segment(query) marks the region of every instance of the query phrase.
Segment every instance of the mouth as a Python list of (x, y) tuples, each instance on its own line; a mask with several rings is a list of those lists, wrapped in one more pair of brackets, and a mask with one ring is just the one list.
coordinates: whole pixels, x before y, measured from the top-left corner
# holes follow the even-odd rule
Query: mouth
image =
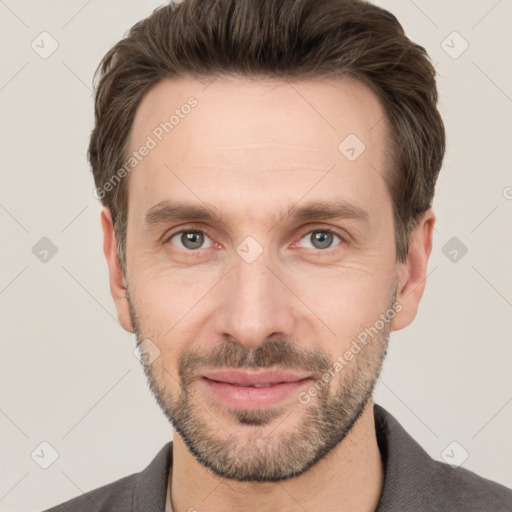
[(251, 409), (264, 409), (280, 403), (297, 393), (299, 389), (312, 382), (311, 375), (279, 370), (268, 370), (256, 372), (251, 372), (244, 370), (233, 370), (215, 370), (203, 373), (199, 380), (209, 394), (224, 405), (236, 408)]

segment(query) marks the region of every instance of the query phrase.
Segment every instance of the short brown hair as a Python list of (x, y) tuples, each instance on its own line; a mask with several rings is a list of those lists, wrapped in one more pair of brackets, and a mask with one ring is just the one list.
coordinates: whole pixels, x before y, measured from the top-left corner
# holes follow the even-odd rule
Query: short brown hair
[(382, 102), (390, 129), (390, 170), (386, 180), (393, 202), (396, 254), (397, 261), (405, 262), (408, 252), (410, 230), (415, 227), (422, 213), (431, 207), (436, 182), (445, 152), (445, 130), (437, 105), (436, 72), (424, 48), (408, 39), (396, 17), (387, 11), (363, 0), (185, 0), (159, 7), (150, 16), (134, 25), (125, 37), (105, 55), (96, 71), (95, 126), (91, 136), (88, 155), (97, 189), (102, 191), (101, 200), (111, 211), (118, 244), (118, 253), (124, 274), (126, 272), (127, 180), (123, 179), (114, 187), (103, 188), (125, 161), (128, 141), (136, 110), (144, 95), (162, 79), (183, 76), (200, 80), (225, 75), (299, 80), (313, 78), (354, 77), (369, 86)]

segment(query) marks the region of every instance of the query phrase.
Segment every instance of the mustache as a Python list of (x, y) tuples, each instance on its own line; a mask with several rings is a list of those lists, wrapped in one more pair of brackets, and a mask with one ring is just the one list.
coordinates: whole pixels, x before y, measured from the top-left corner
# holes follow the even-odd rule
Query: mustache
[(332, 363), (327, 353), (319, 349), (299, 349), (297, 345), (283, 339), (268, 339), (253, 349), (248, 349), (239, 343), (232, 340), (226, 339), (224, 343), (204, 354), (196, 350), (190, 350), (183, 353), (179, 360), (178, 371), (180, 377), (184, 383), (191, 382), (199, 370), (207, 367), (220, 368), (249, 368), (253, 369), (260, 368), (277, 368), (285, 370), (294, 370), (305, 371), (316, 376), (321, 376), (328, 370)]

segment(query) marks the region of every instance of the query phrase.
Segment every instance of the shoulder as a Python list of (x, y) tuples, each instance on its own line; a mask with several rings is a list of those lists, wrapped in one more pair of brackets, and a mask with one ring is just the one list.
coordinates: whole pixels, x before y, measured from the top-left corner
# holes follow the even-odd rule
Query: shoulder
[(135, 473), (93, 490), (46, 510), (45, 512), (104, 512), (118, 510), (131, 510), (133, 495), (139, 473)]
[(484, 511), (501, 512), (512, 512), (512, 490), (496, 482), (487, 479), (465, 468), (452, 466), (433, 458), (413, 439), (390, 413), (376, 403), (374, 409), (377, 438), (385, 466), (385, 476), (383, 490), (377, 512), (393, 512), (397, 510), (415, 510), (419, 512), (436, 512), (440, 511), (459, 512), (480, 512)]
[(118, 512), (142, 511), (164, 512), (169, 472), (172, 465), (172, 450), (173, 442), (171, 441), (164, 445), (145, 469), (139, 473), (135, 473), (98, 488), (85, 493), (77, 497), (46, 510), (44, 512)]
[(448, 510), (460, 510), (466, 512), (487, 510), (508, 512), (512, 511), (512, 489), (491, 480), (485, 478), (465, 468), (460, 467), (454, 468), (447, 464), (439, 461), (433, 461), (435, 472), (436, 488)]

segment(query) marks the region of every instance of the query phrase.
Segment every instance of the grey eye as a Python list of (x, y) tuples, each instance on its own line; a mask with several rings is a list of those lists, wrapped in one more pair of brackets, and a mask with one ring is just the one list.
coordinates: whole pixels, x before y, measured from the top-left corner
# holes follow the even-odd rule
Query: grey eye
[(301, 240), (305, 240), (305, 241), (310, 243), (309, 247), (316, 249), (323, 249), (330, 248), (336, 238), (341, 241), (340, 237), (334, 233), (328, 230), (315, 230), (305, 235)]
[[(206, 239), (210, 240), (204, 232), (198, 231), (184, 231), (177, 233), (168, 240), (179, 247), (184, 249), (191, 250), (195, 250), (206, 247), (202, 247)], [(211, 243), (207, 246), (207, 247), (211, 247)]]

